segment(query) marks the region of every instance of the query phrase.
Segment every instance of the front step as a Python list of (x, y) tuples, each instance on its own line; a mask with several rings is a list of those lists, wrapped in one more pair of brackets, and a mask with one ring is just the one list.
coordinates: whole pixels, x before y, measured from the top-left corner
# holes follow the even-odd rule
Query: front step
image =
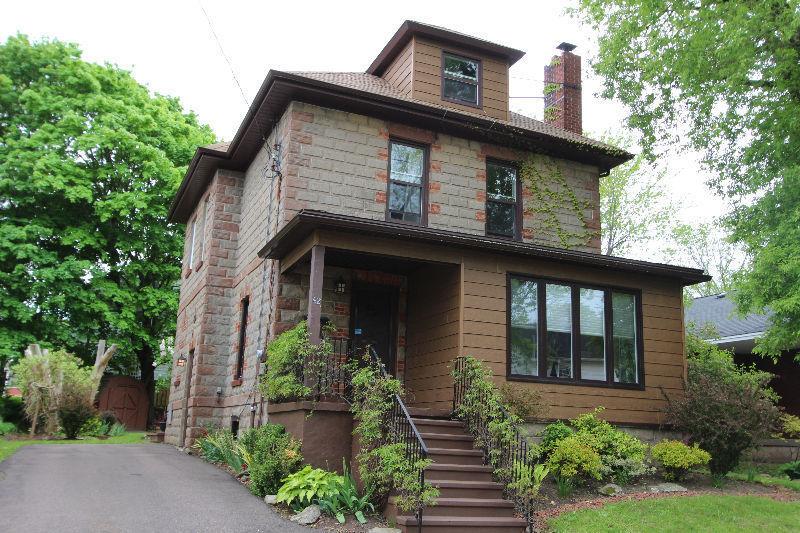
[(434, 463), (451, 464), (460, 464), (483, 465), (483, 453), (479, 450), (470, 449), (466, 450), (443, 448), (428, 448), (428, 456)]
[(451, 416), (452, 412), (446, 409), (427, 408), (413, 407), (408, 407), (407, 410), (412, 419), (417, 418), (444, 419), (449, 420)]
[(431, 484), (438, 487), (440, 492), (439, 498), (465, 498), (488, 499), (502, 499), (502, 486), (498, 483), (490, 481), (445, 480), (438, 480), (436, 481), (431, 481)]
[[(522, 533), (527, 525), (524, 519), (512, 517), (466, 517), (444, 516), (433, 516), (423, 513), (422, 526), (424, 532), (449, 533), (473, 532), (478, 533)], [(418, 525), (415, 516), (397, 516), (397, 524), (407, 531), (415, 531)]]
[(455, 433), (421, 432), (420, 436), (429, 448), (441, 448), (454, 449), (473, 450), (474, 439), (465, 433), (460, 434)]
[(425, 479), (432, 482), (437, 480), (485, 481), (491, 482), (493, 470), (490, 466), (432, 463), (425, 470)]
[[(484, 517), (506, 517), (513, 516), (514, 512), (514, 504), (507, 500), (496, 498), (491, 499), (481, 498), (438, 498), (436, 505), (425, 507), (423, 514), (427, 516)], [(396, 502), (396, 496), (389, 497), (389, 504), (393, 506)], [(393, 515), (392, 519), (396, 522), (398, 517)]]
[(463, 422), (455, 420), (441, 419), (419, 418), (412, 417), (412, 421), (420, 432), (462, 434), (466, 435)]

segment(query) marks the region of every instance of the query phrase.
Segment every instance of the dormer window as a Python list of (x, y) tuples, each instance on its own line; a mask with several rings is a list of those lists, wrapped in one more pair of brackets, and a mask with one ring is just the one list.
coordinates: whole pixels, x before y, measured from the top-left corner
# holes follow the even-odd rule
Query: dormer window
[(442, 98), (447, 101), (476, 107), (480, 107), (480, 74), (481, 66), (479, 60), (471, 59), (445, 52), (442, 61)]

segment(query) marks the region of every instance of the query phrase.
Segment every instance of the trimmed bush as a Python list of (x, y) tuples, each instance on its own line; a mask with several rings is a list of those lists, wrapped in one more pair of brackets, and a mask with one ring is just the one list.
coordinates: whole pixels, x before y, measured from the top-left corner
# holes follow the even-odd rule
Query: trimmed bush
[(668, 420), (678, 429), (689, 435), (691, 443), (696, 443), (711, 454), (709, 468), (713, 476), (720, 480), (738, 465), (743, 453), (754, 448), (760, 440), (770, 437), (778, 427), (779, 410), (776, 405), (777, 395), (767, 385), (772, 375), (752, 368), (740, 367), (734, 363), (732, 354), (690, 334), (687, 338), (688, 374), (685, 394), (676, 398), (669, 398), (667, 413)]
[(562, 440), (574, 434), (574, 430), (565, 423), (561, 421), (557, 421), (546, 426), (541, 434), (541, 442), (539, 448), (542, 457), (546, 459), (548, 458)]
[(266, 424), (256, 428), (251, 428), (243, 432), (239, 438), (239, 445), (250, 462), (247, 466), (250, 477), (249, 489), (254, 494), (260, 497), (270, 494), (276, 494), (281, 485), (281, 480), (298, 470), (302, 465), (303, 460), (300, 450), (300, 442), (287, 433), (283, 425), (276, 424)]
[(576, 435), (571, 435), (558, 443), (547, 461), (548, 467), (555, 477), (572, 479), (578, 477), (601, 480), (603, 466), (600, 456), (596, 451), (586, 444)]
[(701, 466), (707, 465), (711, 458), (710, 454), (701, 448), (696, 444), (689, 446), (677, 440), (663, 440), (652, 447), (652, 455), (659, 463), (664, 471), (663, 478), (668, 481), (678, 481), (682, 480), (691, 468)]

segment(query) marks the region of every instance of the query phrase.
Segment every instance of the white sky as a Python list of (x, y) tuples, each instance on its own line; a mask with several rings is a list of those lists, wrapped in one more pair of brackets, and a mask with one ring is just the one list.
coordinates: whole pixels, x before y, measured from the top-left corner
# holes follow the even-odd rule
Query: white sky
[[(382, 11), (383, 3), (347, 1), (217, 1), (201, 0), (248, 99), (253, 97), (269, 69), (293, 70), (364, 71), (405, 18), (446, 27), (526, 51), (527, 55), (511, 69), (511, 96), (541, 96), (543, 65), (550, 59), (558, 43), (565, 41), (578, 45), (576, 52), (584, 58), (583, 128), (590, 133), (620, 128), (626, 111), (619, 103), (599, 99), (600, 81), (592, 75), (588, 62), (595, 53), (590, 32), (563, 12), (572, 2), (565, 0), (520, 2), (495, 0), (480, 3), (481, 9), (469, 9), (472, 0), (455, 2), (408, 0)], [(78, 43), (88, 61), (113, 63), (132, 71), (136, 79), (156, 92), (179, 97), (185, 107), (197, 113), (201, 121), (210, 124), (220, 139), (231, 139), (247, 109), (197, 0), (116, 2), (27, 0), (5, 4), (0, 19), (0, 40), (19, 32), (35, 39), (47, 37)], [(672, 154), (667, 161), (669, 187), (681, 209), (679, 216), (685, 222), (708, 221), (725, 210), (725, 204), (706, 189), (704, 177), (692, 154)], [(541, 119), (542, 99), (511, 99), (511, 109)]]

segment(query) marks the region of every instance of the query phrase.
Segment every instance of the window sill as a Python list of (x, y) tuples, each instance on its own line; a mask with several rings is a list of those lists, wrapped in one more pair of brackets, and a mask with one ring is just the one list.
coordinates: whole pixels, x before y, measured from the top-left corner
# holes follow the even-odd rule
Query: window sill
[(201, 268), (203, 266), (203, 262), (201, 259), (195, 266), (193, 270), (196, 272), (198, 272)]
[(192, 273), (192, 269), (191, 268), (187, 268), (184, 274), (184, 278), (186, 278), (190, 277), (191, 273)]
[(238, 387), (242, 385), (243, 381), (240, 377), (239, 379), (234, 379), (232, 382), (232, 387)]
[(445, 102), (464, 106), (476, 109), (484, 109), (480, 103), (474, 103), (446, 97), (442, 95), (442, 101)]
[(507, 381), (543, 383), (587, 387), (630, 390), (645, 390), (645, 386), (641, 384), (608, 383), (603, 381), (581, 380), (558, 378), (521, 375), (515, 375), (511, 374), (506, 377)]

